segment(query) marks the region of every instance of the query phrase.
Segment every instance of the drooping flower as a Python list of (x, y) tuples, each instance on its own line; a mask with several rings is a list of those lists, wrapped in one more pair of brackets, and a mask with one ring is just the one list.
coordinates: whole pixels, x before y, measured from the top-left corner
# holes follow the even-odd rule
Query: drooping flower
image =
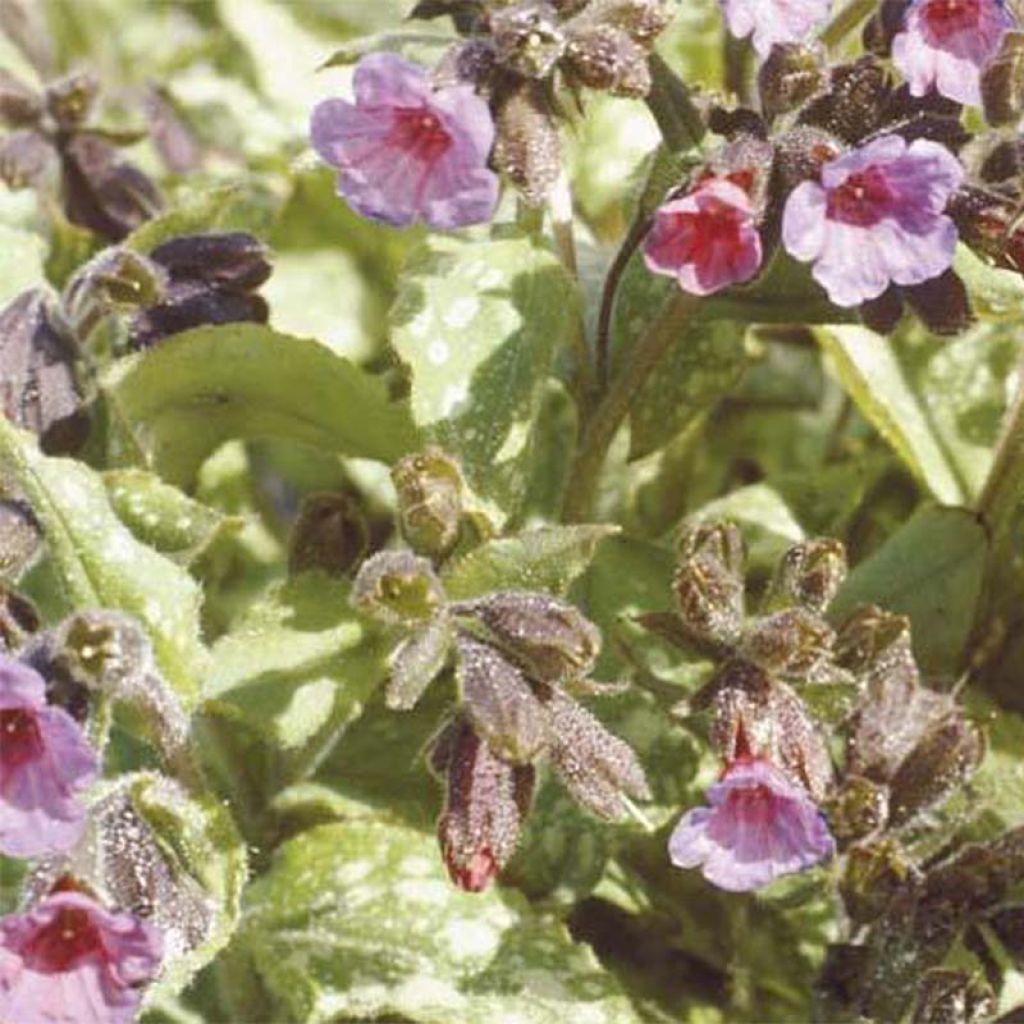
[(921, 97), (933, 89), (943, 96), (961, 103), (981, 106), (980, 74), (984, 66), (997, 52), (1004, 34), (1014, 26), (1013, 18), (1000, 0), (915, 0), (907, 10), (902, 31), (893, 38), (892, 61), (907, 81), (912, 95)]
[(939, 275), (951, 265), (957, 240), (957, 228), (944, 211), (949, 198), (964, 178), (963, 166), (942, 145), (920, 138), (909, 144), (899, 136), (886, 134), (823, 166), (820, 183), (807, 180), (796, 187), (789, 197), (783, 214), (782, 239), (786, 250), (798, 260), (814, 262), (813, 275), (837, 306), (852, 307), (882, 294), (890, 283), (914, 286)]
[(698, 295), (707, 295), (749, 280), (757, 273), (762, 261), (762, 248), (751, 199), (743, 188), (723, 178), (710, 178), (702, 182), (691, 192), (660, 207), (645, 246), (645, 261), (650, 271), (675, 277), (683, 290)]
[(684, 815), (669, 838), (669, 854), (674, 865), (685, 868), (701, 867), (705, 878), (716, 886), (731, 891), (748, 891), (761, 888), (780, 876), (804, 870), (830, 857), (836, 848), (824, 818), (809, 794), (764, 758), (743, 757), (730, 763), (720, 781), (708, 789), (709, 807), (694, 808)]
[(805, 42), (827, 18), (830, 10), (830, 0), (719, 0), (729, 33), (738, 38), (743, 38), (752, 34), (752, 45), (760, 57), (766, 57), (776, 44)]
[(419, 219), (435, 229), (451, 229), (488, 220), (493, 213), (498, 197), (498, 176), (486, 166), (496, 133), (487, 104), (465, 83), (434, 89), (426, 71), (391, 54), (379, 53), (363, 58), (354, 75), (355, 105), (339, 98), (322, 101), (314, 110), (311, 123), (312, 145), (326, 162), (339, 169), (338, 191), (359, 214), (396, 226), (406, 226)]
[(162, 936), (152, 925), (128, 913), (110, 912), (80, 892), (64, 891), (47, 897), (26, 913), (10, 915), (0, 920), (0, 1020), (29, 1024), (128, 1024), (135, 1019), (144, 986), (155, 977), (162, 957)]
[(85, 824), (85, 810), (79, 800), (79, 794), (95, 780), (99, 762), (74, 719), (66, 712), (45, 702), (45, 682), (35, 671), (9, 657), (0, 655), (0, 852), (17, 857), (32, 857), (66, 851), (79, 839)]

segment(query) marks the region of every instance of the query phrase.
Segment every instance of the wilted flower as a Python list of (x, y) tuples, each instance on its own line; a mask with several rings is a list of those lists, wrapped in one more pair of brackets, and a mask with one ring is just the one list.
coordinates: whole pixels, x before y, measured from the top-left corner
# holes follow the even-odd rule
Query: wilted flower
[(751, 35), (754, 49), (762, 57), (766, 56), (777, 43), (796, 43), (806, 41), (828, 16), (830, 8), (830, 0), (719, 0), (729, 32), (740, 39)]
[(940, 274), (951, 265), (957, 239), (956, 226), (943, 210), (965, 174), (960, 164), (942, 145), (921, 138), (908, 145), (900, 136), (886, 134), (829, 163), (822, 169), (821, 184), (809, 180), (799, 185), (788, 198), (783, 217), (782, 234), (784, 246), (797, 259), (814, 262), (813, 276), (826, 289), (832, 302), (840, 306), (853, 306), (882, 294), (890, 283), (913, 286)]
[(685, 868), (701, 867), (705, 877), (716, 886), (731, 891), (748, 891), (761, 888), (781, 876), (801, 871), (833, 856), (835, 845), (822, 814), (805, 790), (791, 782), (780, 770), (764, 759), (739, 759), (728, 765), (721, 779), (707, 791), (711, 806), (692, 809), (684, 815), (669, 839), (669, 854), (674, 865)]
[(64, 710), (46, 704), (44, 680), (32, 669), (0, 653), (0, 851), (11, 856), (32, 857), (66, 850), (76, 842), (85, 826), (85, 811), (78, 797), (95, 779), (99, 768), (97, 757), (74, 720)]
[(907, 81), (912, 95), (921, 97), (934, 88), (941, 95), (964, 104), (981, 106), (980, 74), (983, 68), (998, 50), (1004, 34), (1014, 25), (1013, 18), (1000, 0), (915, 0), (907, 10), (902, 31), (892, 40), (892, 60)]
[(444, 607), (445, 595), (441, 582), (435, 573), (431, 562), (406, 550), (379, 552), (364, 561), (355, 579), (352, 594), (352, 602), (357, 607), (386, 624), (412, 626), (432, 618)]
[(397, 226), (406, 226), (419, 219), (435, 229), (451, 229), (488, 220), (494, 211), (498, 194), (498, 178), (486, 165), (494, 140), (494, 125), (486, 103), (468, 85), (458, 84), (434, 89), (426, 71), (391, 54), (379, 53), (365, 57), (356, 69), (354, 80), (356, 104), (339, 99), (324, 100), (314, 109), (311, 126), (312, 144), (323, 159), (339, 169), (338, 191), (359, 214)]
[(751, 199), (745, 190), (732, 182), (721, 178), (711, 178), (701, 182), (690, 192), (661, 206), (655, 216), (655, 221), (645, 246), (645, 262), (653, 272), (675, 277), (683, 290), (698, 295), (707, 295), (752, 278), (761, 266), (762, 247)]
[(135, 1019), (144, 986), (155, 978), (162, 956), (161, 936), (153, 926), (131, 914), (110, 912), (80, 892), (65, 891), (49, 896), (26, 913), (10, 915), (0, 920), (0, 1020), (29, 1024), (128, 1024)]

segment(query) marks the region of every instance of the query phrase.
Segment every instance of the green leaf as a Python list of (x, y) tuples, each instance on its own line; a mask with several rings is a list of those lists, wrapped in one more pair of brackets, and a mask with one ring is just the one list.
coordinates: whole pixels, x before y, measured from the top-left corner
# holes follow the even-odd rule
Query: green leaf
[(838, 622), (861, 603), (875, 603), (890, 611), (910, 616), (915, 653), (923, 672), (953, 676), (958, 672), (975, 617), (987, 552), (987, 535), (973, 514), (966, 509), (925, 504), (869, 558), (855, 567), (830, 607), (830, 615)]
[(363, 820), (314, 828), (281, 848), (269, 872), (251, 887), (240, 945), (277, 1004), (277, 1017), (314, 1024), (349, 1017), (356, 1019), (399, 1019), (425, 1024), (563, 1024), (567, 1020), (599, 1024), (637, 1024), (639, 1017), (611, 977), (603, 972), (588, 947), (575, 945), (562, 925), (531, 913), (523, 898), (495, 890), (480, 894), (462, 893), (447, 880), (433, 837), (409, 828)]
[(574, 579), (586, 570), (600, 542), (618, 532), (618, 527), (611, 525), (576, 525), (547, 527), (524, 532), (514, 536), (487, 541), (460, 558), (445, 566), (442, 577), (447, 594), (452, 600), (462, 600), (499, 590), (548, 590), (555, 593), (564, 593)]
[(533, 429), (547, 376), (551, 373), (555, 354), (565, 345), (575, 312), (575, 285), (552, 253), (531, 239), (518, 237), (480, 241), (435, 236), (414, 253), (404, 273), (392, 315), (392, 344), (411, 375), (411, 406), (414, 419), (437, 442), (458, 458), (470, 483), (479, 494), (495, 501), (506, 514), (514, 514), (525, 492)]
[(115, 419), (130, 431), (160, 475), (179, 486), (189, 486), (203, 460), (226, 439), (280, 437), (342, 454), (391, 462), (417, 445), (405, 405), (389, 401), (384, 384), (316, 342), (282, 335), (255, 323), (196, 328), (170, 338), (155, 348), (117, 362), (102, 380)]
[(4, 306), (24, 290), (45, 284), (44, 261), (46, 245), (42, 237), (35, 233), (10, 227), (0, 224), (0, 307)]
[(151, 637), (159, 667), (187, 704), (194, 702), (206, 656), (199, 637), (200, 588), (181, 567), (138, 541), (114, 513), (101, 478), (82, 464), (69, 459), (46, 457), (40, 453), (33, 437), (21, 432), (0, 417), (0, 461), (32, 507), (45, 533), (49, 560), (57, 576), (67, 609), (117, 608), (137, 618)]

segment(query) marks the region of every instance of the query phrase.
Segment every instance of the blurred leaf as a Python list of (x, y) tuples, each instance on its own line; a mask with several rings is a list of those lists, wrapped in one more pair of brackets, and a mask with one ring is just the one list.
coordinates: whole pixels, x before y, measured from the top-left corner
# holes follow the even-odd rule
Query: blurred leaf
[(411, 406), (414, 419), (436, 441), (459, 459), (471, 485), (481, 495), (496, 501), (506, 515), (514, 514), (524, 496), (534, 428), (545, 384), (557, 352), (566, 345), (576, 302), (573, 282), (552, 253), (528, 238), (517, 237), (484, 241), (467, 241), (451, 237), (433, 237), (413, 254), (400, 282), (399, 294), (392, 312), (392, 344), (411, 374)]
[(1012, 324), (1019, 324), (1021, 315), (1021, 305), (1024, 300), (1024, 280), (1018, 272), (999, 268), (988, 265), (965, 245), (958, 245), (953, 267), (967, 287), (973, 309), (983, 321), (1006, 321)]
[(160, 669), (188, 705), (195, 700), (206, 655), (199, 638), (200, 589), (187, 573), (172, 561), (136, 540), (114, 513), (101, 478), (82, 464), (69, 459), (43, 457), (33, 437), (18, 431), (0, 417), (0, 460), (33, 510), (45, 533), (49, 561), (57, 576), (66, 611), (90, 608), (117, 608), (137, 618), (150, 635)]
[(976, 612), (987, 551), (987, 535), (975, 516), (967, 509), (929, 505), (921, 506), (904, 526), (866, 560), (854, 568), (829, 609), (829, 615), (839, 622), (859, 604), (873, 602), (892, 612), (908, 615), (911, 619), (915, 654), (923, 671), (951, 677), (958, 672)]
[(103, 387), (117, 420), (134, 435), (160, 474), (176, 485), (189, 486), (204, 458), (224, 441), (233, 438), (278, 437), (353, 456), (392, 462), (417, 444), (405, 405), (389, 401), (383, 384), (314, 341), (281, 335), (261, 325), (238, 324), (194, 329), (172, 337), (151, 350), (119, 361), (103, 378)]
[(45, 284), (44, 261), (47, 245), (39, 235), (0, 224), (0, 307), (4, 306), (26, 289)]
[(282, 847), (269, 873), (251, 887), (241, 946), (277, 1004), (279, 1014), (300, 1022), (329, 1022), (344, 1016), (360, 1019), (399, 1019), (425, 1024), (512, 1024), (563, 1024), (567, 1019), (594, 1024), (636, 1024), (640, 1019), (611, 977), (603, 972), (587, 947), (575, 945), (562, 925), (533, 915), (524, 901), (496, 890), (480, 894), (461, 893), (447, 880), (433, 838), (409, 828), (364, 820), (315, 828)]

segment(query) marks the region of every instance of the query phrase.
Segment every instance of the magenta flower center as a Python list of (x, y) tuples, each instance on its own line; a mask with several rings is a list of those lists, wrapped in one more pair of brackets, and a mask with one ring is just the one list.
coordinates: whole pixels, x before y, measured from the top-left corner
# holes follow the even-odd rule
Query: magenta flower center
[(390, 141), (411, 157), (426, 164), (431, 164), (444, 154), (452, 144), (452, 138), (439, 118), (434, 114), (424, 108), (410, 108), (404, 107), (393, 110), (393, 125)]
[(30, 711), (16, 708), (0, 710), (0, 761), (5, 775), (12, 770), (39, 757), (42, 753), (43, 745), (36, 717)]
[(66, 971), (79, 960), (102, 949), (102, 938), (85, 909), (64, 907), (59, 911), (51, 922), (40, 929), (25, 946), (23, 956), (26, 966), (39, 973), (60, 973)]
[(695, 212), (681, 212), (674, 215), (674, 233), (679, 237), (679, 262), (693, 261), (716, 245), (732, 250), (742, 248), (741, 228), (744, 215), (734, 207), (713, 198)]
[(923, 5), (921, 16), (930, 30), (938, 40), (944, 40), (962, 31), (977, 29), (980, 13), (980, 0), (929, 0)]
[(827, 204), (827, 215), (829, 219), (859, 226), (870, 226), (881, 220), (890, 210), (894, 195), (879, 167), (871, 166), (864, 170), (851, 174), (842, 185), (829, 192)]

